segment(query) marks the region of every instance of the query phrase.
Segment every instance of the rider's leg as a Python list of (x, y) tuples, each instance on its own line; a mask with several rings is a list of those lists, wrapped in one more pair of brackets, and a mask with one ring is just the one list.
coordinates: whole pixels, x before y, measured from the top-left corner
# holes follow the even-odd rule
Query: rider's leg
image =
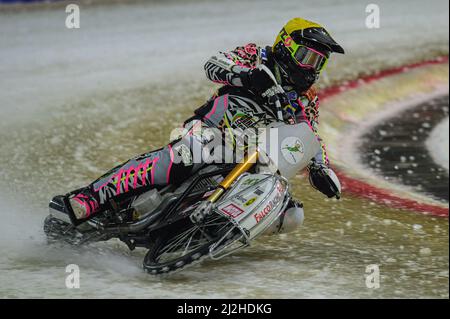
[[(143, 154), (128, 161), (114, 168), (92, 183), (69, 197), (69, 202), (76, 219), (84, 219), (106, 209), (111, 199), (125, 194), (130, 195), (148, 190), (152, 188), (182, 181), (192, 174), (198, 167), (186, 159), (190, 156), (191, 140), (177, 140), (163, 148), (149, 153)], [(185, 145), (188, 147), (180, 147), (180, 145)]]

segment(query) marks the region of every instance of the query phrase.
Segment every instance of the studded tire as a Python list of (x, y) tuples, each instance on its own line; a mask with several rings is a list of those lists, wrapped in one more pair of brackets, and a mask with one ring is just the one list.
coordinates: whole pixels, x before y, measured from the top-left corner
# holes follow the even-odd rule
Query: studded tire
[[(201, 244), (194, 249), (175, 258), (161, 262), (160, 258), (162, 251), (169, 245), (170, 245), (184, 232), (194, 231), (196, 225), (190, 223), (190, 225), (186, 227), (182, 227), (176, 231), (172, 231), (167, 235), (159, 237), (154, 243), (144, 258), (143, 267), (150, 275), (162, 275), (175, 272), (185, 268), (199, 263), (209, 255), (210, 247), (214, 244), (226, 233), (229, 228), (224, 228), (216, 232), (215, 236)], [(240, 237), (238, 232), (231, 232), (228, 239), (223, 241), (223, 245), (226, 245)], [(231, 224), (227, 227), (232, 227)]]

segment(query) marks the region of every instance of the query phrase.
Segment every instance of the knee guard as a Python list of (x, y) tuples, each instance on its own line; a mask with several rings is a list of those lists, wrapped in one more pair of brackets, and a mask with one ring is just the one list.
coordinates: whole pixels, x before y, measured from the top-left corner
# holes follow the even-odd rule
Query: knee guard
[(297, 203), (293, 205), (289, 205), (287, 209), (283, 212), (277, 220), (273, 223), (269, 227), (264, 233), (264, 235), (271, 235), (283, 233), (288, 233), (293, 231), (299, 227), (303, 222), (304, 218), (304, 214), (303, 205)]

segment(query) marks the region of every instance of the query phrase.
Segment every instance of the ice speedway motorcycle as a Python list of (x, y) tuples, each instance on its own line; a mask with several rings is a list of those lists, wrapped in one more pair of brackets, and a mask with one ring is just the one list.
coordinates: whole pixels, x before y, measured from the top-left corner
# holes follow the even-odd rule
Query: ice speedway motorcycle
[[(149, 273), (155, 275), (166, 274), (197, 263), (206, 258), (218, 259), (235, 252), (248, 246), (261, 235), (278, 231), (286, 224), (283, 219), (303, 219), (303, 206), (292, 199), (289, 190), (288, 178), (292, 178), (298, 171), (304, 169), (317, 152), (320, 146), (315, 135), (306, 123), (291, 125), (276, 120), (271, 129), (276, 129), (279, 146), (275, 152), (264, 152), (257, 148), (246, 156), (243, 161), (236, 165), (224, 164), (211, 164), (200, 170), (181, 185), (169, 185), (160, 190), (154, 189), (111, 205), (111, 209), (96, 215), (76, 227), (66, 211), (70, 194), (55, 197), (49, 204), (50, 213), (44, 221), (44, 230), (50, 241), (62, 241), (75, 245), (79, 245), (116, 238), (123, 242), (132, 250), (139, 246), (148, 249), (143, 262), (144, 269)], [(281, 104), (278, 99), (274, 99), (281, 120)], [(263, 157), (265, 161), (257, 161)]]

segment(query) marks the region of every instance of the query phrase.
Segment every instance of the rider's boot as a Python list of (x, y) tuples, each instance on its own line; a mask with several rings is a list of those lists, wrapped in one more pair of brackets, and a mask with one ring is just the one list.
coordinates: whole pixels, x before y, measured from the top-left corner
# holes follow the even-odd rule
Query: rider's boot
[(72, 209), (74, 215), (76, 219), (85, 219), (87, 218), (99, 210), (99, 204), (96, 198), (90, 193), (89, 188), (85, 188), (80, 192), (69, 197), (69, 203)]

